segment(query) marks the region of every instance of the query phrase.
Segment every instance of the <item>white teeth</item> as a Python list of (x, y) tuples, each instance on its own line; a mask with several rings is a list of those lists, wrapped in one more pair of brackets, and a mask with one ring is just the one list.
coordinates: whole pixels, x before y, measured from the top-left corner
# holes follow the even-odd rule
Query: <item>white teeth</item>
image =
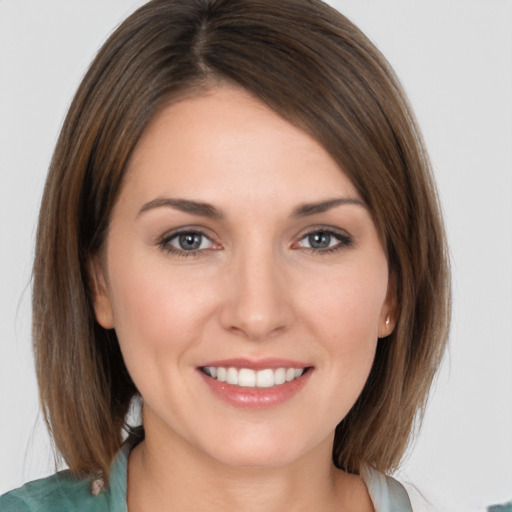
[(256, 387), (262, 388), (266, 388), (274, 386), (274, 382), (275, 380), (274, 375), (274, 371), (271, 369), (264, 369), (266, 370), (261, 370), (257, 372)]
[(285, 381), (286, 383), (286, 369), (284, 368), (280, 368), (276, 370), (275, 369), (274, 376), (275, 385), (279, 385), (284, 383)]
[(304, 372), (304, 368), (289, 368), (265, 369), (257, 371), (247, 368), (237, 369), (233, 367), (226, 368), (209, 366), (204, 368), (204, 373), (221, 382), (226, 382), (232, 385), (237, 385), (243, 387), (267, 388), (283, 384), (300, 377)]
[(238, 371), (234, 368), (228, 368), (227, 371), (227, 376), (226, 381), (228, 384), (237, 385), (239, 380), (238, 377)]
[(253, 370), (244, 368), (239, 370), (238, 375), (239, 385), (245, 387), (255, 387), (256, 383), (256, 372)]
[(204, 373), (211, 377), (216, 378), (217, 374), (217, 368), (215, 367), (209, 366), (211, 367), (204, 367)]
[(221, 382), (226, 382), (227, 375), (226, 368), (222, 367), (218, 367), (216, 373), (217, 373), (216, 378), (218, 380)]

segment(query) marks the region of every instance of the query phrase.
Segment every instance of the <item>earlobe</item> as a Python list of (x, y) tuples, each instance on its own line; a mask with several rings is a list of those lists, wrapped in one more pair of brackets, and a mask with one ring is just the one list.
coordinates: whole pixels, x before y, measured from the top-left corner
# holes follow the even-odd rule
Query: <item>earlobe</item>
[(98, 256), (94, 256), (91, 260), (89, 267), (92, 288), (93, 302), (96, 319), (99, 324), (106, 329), (110, 329), (114, 328), (114, 323), (113, 312), (104, 271), (103, 266)]
[(379, 320), (378, 335), (379, 338), (384, 338), (390, 335), (394, 330), (396, 323), (397, 301), (393, 276), (389, 277), (387, 294), (385, 302), (382, 308)]
[[(391, 319), (391, 315), (387, 315), (384, 321), (384, 325), (379, 325), (379, 338), (385, 338), (390, 335), (395, 327), (395, 322)], [(383, 323), (381, 319), (381, 324)]]
[(379, 330), (378, 337), (380, 338), (384, 338), (388, 336), (393, 332), (395, 325), (395, 323), (393, 318), (389, 313), (388, 315), (384, 317), (384, 319), (381, 318), (379, 326)]

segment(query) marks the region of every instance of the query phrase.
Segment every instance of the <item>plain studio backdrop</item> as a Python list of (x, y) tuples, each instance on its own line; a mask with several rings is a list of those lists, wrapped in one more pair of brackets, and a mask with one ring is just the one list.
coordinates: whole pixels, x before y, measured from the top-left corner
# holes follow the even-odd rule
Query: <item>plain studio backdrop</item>
[[(371, 0), (330, 0), (331, 4), (353, 20), (378, 46), (397, 71), (415, 109), (431, 155), (445, 213), (453, 266), (454, 302), (450, 349), (432, 395), (421, 435), (411, 448), (399, 478), (416, 486), (436, 510), (451, 512), (484, 511), (488, 505), (512, 500), (512, 2), (504, 0)], [(30, 342), (30, 274), (38, 207), (51, 154), (67, 108), (86, 67), (108, 34), (136, 7), (144, 3), (139, 0), (0, 0), (0, 370), (0, 493), (54, 471), (51, 446), (39, 411)]]

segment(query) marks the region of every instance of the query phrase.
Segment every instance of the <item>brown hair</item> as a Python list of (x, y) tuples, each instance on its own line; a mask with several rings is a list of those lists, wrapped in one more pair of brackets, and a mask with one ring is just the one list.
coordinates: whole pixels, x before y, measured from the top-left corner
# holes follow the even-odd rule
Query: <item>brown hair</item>
[(390, 336), (380, 341), (370, 377), (356, 404), (336, 429), (333, 456), (336, 466), (355, 473), (364, 463), (386, 472), (396, 468), (403, 454), (415, 423), (421, 416), (446, 344), (450, 308), (449, 275), (444, 232), (435, 187), (423, 142), (404, 94), (390, 66), (370, 41), (344, 16), (317, 0), (152, 0), (134, 13), (116, 30), (100, 50), (77, 91), (59, 137), (45, 186), (38, 226), (34, 268), (33, 335), (41, 403), (56, 446), (73, 472), (82, 475), (106, 474), (120, 443), (129, 402), (138, 393), (125, 367), (114, 331), (105, 330), (95, 322), (89, 275), (90, 260), (102, 247), (127, 163), (139, 137), (156, 112), (183, 94), (195, 94), (220, 82), (234, 83), (252, 93), (282, 116), (312, 135), (326, 148), (355, 185), (371, 211), (387, 252), (390, 273), (396, 294), (396, 327)]

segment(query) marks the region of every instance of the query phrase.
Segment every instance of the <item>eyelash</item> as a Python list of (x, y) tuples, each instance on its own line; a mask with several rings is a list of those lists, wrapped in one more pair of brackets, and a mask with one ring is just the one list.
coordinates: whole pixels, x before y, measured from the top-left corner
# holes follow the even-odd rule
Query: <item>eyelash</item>
[[(315, 228), (302, 235), (298, 242), (295, 242), (292, 247), (297, 246), (301, 249), (315, 255), (321, 255), (330, 254), (344, 249), (350, 247), (353, 243), (352, 237), (345, 232), (336, 230), (332, 228)], [(203, 255), (205, 251), (215, 250), (214, 248), (186, 250), (177, 248), (172, 246), (171, 242), (181, 236), (186, 235), (201, 236), (201, 245), (205, 238), (215, 245), (211, 238), (199, 230), (189, 229), (184, 229), (170, 234), (166, 234), (158, 243), (162, 250), (181, 258), (196, 257)], [(299, 245), (304, 239), (319, 234), (335, 238), (338, 242), (334, 246), (325, 248), (304, 247)]]
[(348, 233), (331, 228), (323, 228), (319, 227), (311, 230), (300, 237), (299, 243), (311, 236), (321, 234), (334, 238), (339, 242), (334, 245), (335, 246), (324, 248), (302, 247), (303, 250), (315, 255), (321, 255), (330, 254), (350, 247), (353, 243), (353, 239)]
[(181, 236), (186, 235), (196, 235), (202, 238), (201, 245), (204, 239), (206, 239), (210, 241), (214, 246), (216, 244), (205, 234), (199, 230), (189, 229), (184, 229), (168, 234), (164, 235), (158, 244), (164, 251), (180, 258), (195, 257), (200, 257), (205, 251), (216, 250), (214, 249), (201, 249), (189, 250), (179, 249), (171, 245), (171, 242)]

